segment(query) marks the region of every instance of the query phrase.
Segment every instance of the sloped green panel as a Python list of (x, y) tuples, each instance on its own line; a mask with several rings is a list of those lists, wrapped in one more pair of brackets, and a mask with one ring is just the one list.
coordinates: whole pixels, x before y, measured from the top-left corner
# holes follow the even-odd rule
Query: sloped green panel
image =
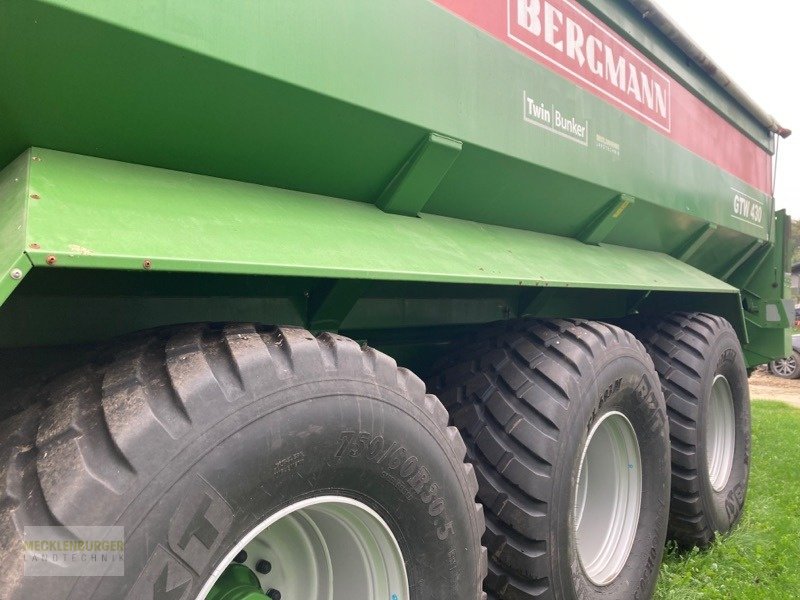
[(33, 264), (43, 268), (88, 268), (300, 276), (381, 280), (508, 285), (737, 293), (736, 289), (665, 254), (602, 244), (589, 246), (573, 239), (431, 215), (413, 218), (385, 213), (373, 205), (58, 152), (35, 149), (38, 161), (31, 163), (30, 192), (41, 198), (29, 206), (27, 243)]

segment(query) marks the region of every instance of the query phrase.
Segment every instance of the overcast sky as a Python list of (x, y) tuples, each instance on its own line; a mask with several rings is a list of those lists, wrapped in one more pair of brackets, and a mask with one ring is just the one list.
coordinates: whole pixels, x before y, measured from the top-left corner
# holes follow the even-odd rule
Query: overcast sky
[(796, 64), (798, 35), (795, 0), (660, 0), (659, 4), (706, 52), (725, 71), (765, 110), (776, 117), (780, 124), (796, 132), (790, 138), (780, 141), (776, 187), (776, 203), (778, 208), (786, 208), (795, 219), (800, 219), (800, 70)]

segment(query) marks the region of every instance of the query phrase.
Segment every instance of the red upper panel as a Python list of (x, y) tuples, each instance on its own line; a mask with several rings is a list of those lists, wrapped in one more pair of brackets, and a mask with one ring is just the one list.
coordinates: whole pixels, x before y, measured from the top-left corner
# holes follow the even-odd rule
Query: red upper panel
[(438, 4), (532, 59), (569, 80), (756, 188), (771, 196), (771, 156), (732, 125), (580, 5), (569, 0), (432, 0)]

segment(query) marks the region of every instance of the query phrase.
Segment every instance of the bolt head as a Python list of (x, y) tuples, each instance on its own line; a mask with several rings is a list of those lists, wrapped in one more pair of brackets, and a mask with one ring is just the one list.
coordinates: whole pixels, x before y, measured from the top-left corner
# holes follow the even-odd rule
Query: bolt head
[(264, 559), (261, 559), (256, 563), (255, 568), (257, 572), (264, 575), (268, 574), (272, 570), (272, 566), (270, 562)]
[(52, 265), (56, 263), (58, 261), (57, 260), (56, 256), (52, 255), (50, 255), (46, 258), (46, 262), (48, 265)]
[(247, 559), (247, 554), (245, 550), (240, 550), (238, 554), (234, 557), (233, 562), (240, 564), (245, 562)]
[(22, 278), (23, 274), (21, 270), (17, 268), (10, 270), (10, 277), (15, 280), (19, 280)]
[(271, 599), (272, 600), (281, 600), (281, 594), (278, 590), (274, 589), (271, 589), (266, 592), (267, 597)]

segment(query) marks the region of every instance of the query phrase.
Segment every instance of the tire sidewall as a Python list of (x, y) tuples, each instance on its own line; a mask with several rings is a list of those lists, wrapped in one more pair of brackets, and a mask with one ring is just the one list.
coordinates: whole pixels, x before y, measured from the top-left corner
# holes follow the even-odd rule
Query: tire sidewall
[[(580, 599), (599, 598), (620, 599), (649, 596), (654, 588), (662, 555), (668, 517), (670, 463), (666, 411), (658, 379), (643, 350), (640, 354), (629, 348), (608, 349), (598, 366), (597, 374), (590, 385), (571, 401), (578, 406), (569, 422), (568, 435), (564, 436), (563, 455), (558, 473), (559, 481), (554, 488), (555, 495), (551, 500), (557, 525), (550, 540), (553, 569), (559, 576), (557, 597)], [(595, 423), (610, 411), (619, 411), (628, 418), (637, 436), (642, 462), (642, 499), (636, 535), (627, 562), (617, 577), (607, 586), (597, 586), (587, 577), (579, 558), (574, 531), (574, 500), (584, 446)], [(558, 540), (570, 540), (566, 548), (558, 547)]]
[[(183, 587), (186, 591), (169, 596), (177, 600), (194, 599), (211, 573), (245, 534), (288, 505), (317, 496), (342, 496), (358, 500), (378, 513), (390, 527), (402, 549), (413, 600), (472, 597), (476, 593), (480, 536), (474, 503), (461, 459), (450, 445), (444, 429), (405, 396), (369, 381), (326, 380), (305, 383), (265, 396), (229, 416), (201, 434), (177, 456), (170, 459), (119, 520), (126, 528), (126, 577), (104, 578), (98, 583), (80, 580), (72, 595), (87, 597), (151, 598), (159, 577), (165, 577), (167, 591)], [(180, 542), (195, 525), (202, 502), (206, 508), (200, 513), (218, 532), (210, 549), (193, 536), (184, 548)]]
[[(714, 533), (727, 531), (738, 522), (743, 511), (749, 476), (751, 438), (750, 433), (751, 424), (749, 383), (738, 340), (732, 331), (723, 330), (710, 347), (701, 380), (702, 392), (697, 424), (697, 438), (700, 496), (704, 511), (708, 519), (708, 526)], [(711, 483), (708, 460), (705, 450), (708, 444), (707, 435), (711, 393), (715, 379), (720, 375), (725, 377), (731, 389), (734, 410), (735, 444), (732, 468), (726, 486), (720, 491), (714, 490)]]

